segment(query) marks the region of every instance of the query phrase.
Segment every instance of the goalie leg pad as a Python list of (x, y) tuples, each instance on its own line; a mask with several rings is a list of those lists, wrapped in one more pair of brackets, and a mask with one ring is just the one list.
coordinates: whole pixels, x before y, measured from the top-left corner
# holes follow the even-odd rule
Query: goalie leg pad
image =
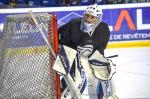
[(115, 94), (114, 86), (111, 81), (112, 80), (104, 80), (106, 81), (102, 80), (104, 81), (101, 80), (102, 87), (103, 91), (104, 94), (103, 99), (119, 99)]
[(109, 96), (108, 99), (120, 99), (115, 95), (111, 95), (113, 96)]

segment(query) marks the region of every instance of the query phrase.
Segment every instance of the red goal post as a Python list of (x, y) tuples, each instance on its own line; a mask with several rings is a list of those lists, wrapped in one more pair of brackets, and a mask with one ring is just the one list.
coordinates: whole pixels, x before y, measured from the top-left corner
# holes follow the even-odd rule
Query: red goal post
[[(58, 49), (59, 51), (58, 46), (58, 35), (59, 37), (58, 33), (57, 29), (58, 31), (57, 27), (58, 29), (57, 25), (58, 27), (57, 22), (57, 17), (54, 13), (53, 15), (53, 19), (54, 33), (54, 49), (56, 54), (58, 54)], [(60, 77), (56, 72), (56, 84), (57, 92), (56, 90), (57, 94), (57, 99), (60, 99), (61, 95), (60, 91), (61, 93), (60, 88)]]

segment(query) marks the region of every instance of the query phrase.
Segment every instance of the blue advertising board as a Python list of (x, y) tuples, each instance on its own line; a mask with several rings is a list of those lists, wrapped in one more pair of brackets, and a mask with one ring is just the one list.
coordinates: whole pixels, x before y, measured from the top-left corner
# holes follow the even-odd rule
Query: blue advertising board
[[(104, 15), (103, 16), (103, 20), (109, 25), (111, 32), (110, 41), (116, 41), (139, 40), (150, 40), (150, 14), (147, 12), (150, 12), (150, 7), (146, 7), (142, 8), (133, 8), (111, 9), (104, 9), (103, 11)], [(82, 17), (83, 11), (76, 11), (72, 12), (70, 11), (68, 12), (56, 12), (56, 13), (58, 16), (58, 21), (59, 25), (64, 24), (69, 20), (74, 17)]]
[[(109, 26), (111, 32), (110, 41), (110, 42), (115, 41), (125, 41), (144, 40), (150, 40), (150, 13), (149, 15), (150, 9), (150, 3), (145, 3), (141, 5), (140, 3), (138, 4), (131, 4), (113, 5), (101, 5), (101, 7), (103, 10), (103, 21), (105, 21)], [(29, 9), (25, 8), (20, 10), (21, 9), (14, 9), (16, 10), (10, 9), (5, 9), (5, 12), (4, 9), (0, 9), (0, 32), (2, 31), (3, 25), (5, 21), (5, 17), (8, 15), (13, 14), (17, 14), (26, 12), (30, 10), (33, 10), (33, 12), (48, 12), (53, 11), (51, 12), (56, 13), (58, 21), (58, 26), (59, 26), (66, 23), (67, 22), (71, 19), (77, 17), (82, 17), (84, 10), (87, 7), (85, 6), (81, 6), (77, 7), (66, 7), (44, 8), (42, 11), (42, 8), (33, 8)], [(65, 9), (67, 10), (64, 10)]]

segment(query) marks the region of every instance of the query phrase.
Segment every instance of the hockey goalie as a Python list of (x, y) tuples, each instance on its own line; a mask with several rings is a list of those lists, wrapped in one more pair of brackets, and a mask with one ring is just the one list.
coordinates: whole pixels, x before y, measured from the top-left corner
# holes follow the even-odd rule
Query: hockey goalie
[(109, 40), (110, 35), (110, 31), (108, 26), (102, 19), (103, 13), (99, 6), (96, 4), (92, 4), (94, 5), (89, 5), (85, 10), (83, 14), (83, 17), (71, 19), (69, 22), (59, 27), (58, 31), (59, 33), (59, 44), (61, 45), (59, 54), (54, 65), (54, 69), (59, 72), (62, 76), (61, 83), (62, 81), (62, 99), (92, 99), (113, 98), (117, 98), (112, 91), (111, 81), (110, 80), (115, 71), (115, 67), (110, 60), (106, 59), (104, 56), (104, 50), (106, 47)]
[[(79, 51), (80, 50), (77, 51), (71, 48), (64, 45), (63, 44), (60, 48), (60, 50), (53, 67), (54, 71), (55, 69), (61, 76), (61, 88), (62, 90), (61, 99), (118, 99), (114, 92), (113, 91), (113, 87), (111, 83), (111, 79), (113, 75), (115, 72), (115, 65), (113, 65), (112, 61), (103, 57), (104, 56), (97, 51), (97, 50), (88, 58), (81, 54), (81, 50)], [(88, 50), (84, 50), (84, 52), (88, 53)]]

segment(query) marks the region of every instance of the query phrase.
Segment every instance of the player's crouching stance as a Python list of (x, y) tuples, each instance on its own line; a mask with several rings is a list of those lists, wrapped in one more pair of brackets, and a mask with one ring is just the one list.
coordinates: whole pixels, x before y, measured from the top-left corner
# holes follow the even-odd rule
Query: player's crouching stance
[[(100, 99), (97, 91), (96, 91), (100, 82), (101, 82), (103, 90), (103, 99), (118, 99), (118, 98), (113, 91), (113, 87), (111, 83), (111, 79), (116, 71), (116, 67), (112, 62), (112, 61), (106, 58), (96, 50), (89, 58), (84, 55), (85, 52), (89, 52), (86, 50), (85, 49), (84, 53), (80, 53), (80, 51), (77, 52), (77, 51), (71, 48), (64, 45), (61, 45), (59, 53), (54, 64), (53, 68), (62, 75), (65, 82), (62, 82), (66, 84), (65, 87), (62, 85), (63, 90), (62, 94), (61, 99)], [(75, 61), (75, 69), (76, 67), (75, 74), (73, 75), (71, 75), (70, 71), (73, 66), (73, 61)]]
[(59, 54), (54, 65), (54, 69), (59, 72), (63, 75), (61, 80), (62, 84), (62, 92), (61, 99), (97, 99), (108, 98), (117, 99), (113, 93), (110, 79), (115, 71), (115, 67), (110, 60), (106, 59), (104, 56), (104, 50), (106, 47), (109, 40), (110, 34), (110, 32), (108, 26), (105, 22), (102, 21), (102, 16), (103, 14), (101, 9), (99, 9), (98, 5), (94, 4), (87, 7), (83, 15), (83, 17), (73, 19), (58, 29), (59, 35), (59, 44), (61, 45)]

